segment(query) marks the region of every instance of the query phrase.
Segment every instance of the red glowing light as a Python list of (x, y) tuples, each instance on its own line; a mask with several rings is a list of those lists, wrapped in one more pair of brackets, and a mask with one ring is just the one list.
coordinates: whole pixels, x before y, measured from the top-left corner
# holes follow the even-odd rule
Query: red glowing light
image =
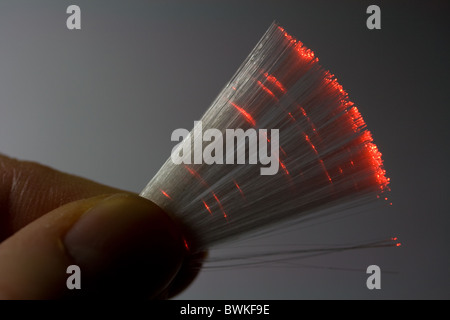
[(313, 122), (311, 121), (304, 108), (298, 105), (299, 108), (302, 114), (307, 120), (316, 136), (318, 136), (317, 129)]
[(161, 193), (166, 197), (171, 200), (173, 199), (164, 191), (165, 190), (160, 189)]
[(305, 140), (309, 143), (311, 147), (314, 151), (316, 154), (317, 156), (318, 154), (318, 152), (316, 148), (312, 142), (311, 141), (308, 135), (304, 133)]
[[(354, 132), (358, 132), (363, 128), (366, 126), (364, 121), (357, 107), (354, 106), (347, 111), (348, 114), (352, 120), (352, 125)], [(370, 135), (370, 133), (371, 132), (367, 131), (364, 133)], [(372, 139), (370, 136), (370, 140), (372, 141)]]
[[(217, 196), (206, 181), (204, 180), (198, 172), (191, 168), (186, 165), (185, 164), (185, 168), (196, 178), (208, 189), (209, 189), (214, 198), (218, 204), (222, 212), (224, 217), (227, 218), (227, 214), (226, 214), (222, 205), (218, 197)], [(208, 211), (211, 213), (209, 206), (207, 206), (206, 202), (203, 201), (204, 204)]]
[[(393, 237), (389, 240), (393, 241), (397, 241), (399, 239), (397, 237)], [(399, 242), (394, 244), (396, 247), (399, 247), (403, 245)]]
[(279, 163), (282, 168), (287, 176), (288, 174), (289, 176), (289, 172), (286, 167), (284, 163), (280, 160), (279, 159)]
[(270, 75), (266, 72), (264, 75), (268, 81), (272, 83), (274, 85), (283, 93), (287, 92), (286, 91), (285, 87), (281, 84), (275, 76), (271, 75)]
[(391, 179), (385, 176), (386, 172), (382, 166), (382, 154), (378, 150), (377, 146), (373, 143), (371, 137), (370, 132), (367, 131), (370, 138), (370, 140), (366, 142), (365, 146), (367, 151), (367, 155), (371, 162), (374, 172), (374, 176), (382, 191), (386, 189)]
[(295, 48), (296, 50), (299, 54), (302, 59), (309, 60), (309, 62), (318, 62), (318, 60), (319, 59), (315, 58), (315, 55), (313, 51), (303, 46), (303, 45), (304, 44), (299, 41), (298, 40), (295, 44)]
[[(373, 138), (369, 130), (365, 130), (366, 124), (361, 114), (356, 106), (352, 102), (348, 101), (344, 101), (341, 105), (346, 108), (347, 108), (346, 113), (350, 119), (352, 128), (355, 133), (358, 133), (364, 130), (361, 135), (359, 139), (361, 144), (365, 147), (365, 157), (368, 159), (373, 171), (373, 176), (376, 182), (379, 186), (381, 191), (387, 189), (390, 179), (386, 177), (386, 172), (383, 168), (382, 154), (379, 151), (377, 147), (373, 142)], [(338, 88), (340, 92), (344, 92), (346, 94), (338, 83), (335, 78), (332, 82), (334, 87)], [(350, 161), (351, 165), (354, 166), (354, 162)]]
[(202, 201), (205, 207), (209, 213), (210, 214), (212, 215), (212, 213), (209, 207), (205, 201), (203, 199)]
[(210, 187), (208, 183), (204, 180), (198, 172), (191, 168), (186, 165), (183, 166), (189, 171), (189, 173), (192, 175), (197, 179), (207, 188), (209, 188)]
[(300, 109), (304, 117), (308, 118), (307, 114), (304, 108), (299, 106)]
[(230, 102), (233, 107), (240, 112), (251, 125), (254, 126), (256, 125), (256, 123), (252, 116), (246, 111), (242, 108), (237, 105), (233, 102)]
[(276, 98), (274, 93), (270, 90), (263, 84), (259, 81), (257, 81), (257, 83), (261, 88), (262, 89), (267, 93), (274, 98)]
[(295, 43), (298, 41), (296, 40), (290, 35), (286, 32), (285, 33), (285, 29), (279, 26), (278, 27), (278, 28), (283, 34), (287, 40), (293, 43)]
[(212, 191), (213, 196), (218, 204), (220, 208), (225, 219), (228, 217), (219, 199), (215, 193), (213, 192)]
[(239, 191), (242, 197), (245, 199), (244, 193), (243, 192), (238, 184), (234, 179), (233, 181), (236, 187)]
[(186, 239), (183, 238), (185, 249), (186, 247), (187, 251), (190, 251), (189, 245), (188, 244), (186, 240)]
[(332, 182), (332, 180), (329, 174), (327, 169), (326, 168), (322, 159), (319, 160), (319, 161), (325, 173), (326, 174), (329, 181)]
[(292, 120), (295, 121), (297, 120), (293, 117), (293, 116), (291, 112), (288, 113)]

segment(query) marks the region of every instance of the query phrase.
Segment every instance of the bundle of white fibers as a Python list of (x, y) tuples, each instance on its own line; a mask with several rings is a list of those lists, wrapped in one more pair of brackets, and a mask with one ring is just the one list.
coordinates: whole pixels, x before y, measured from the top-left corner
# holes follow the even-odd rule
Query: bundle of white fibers
[(216, 244), (283, 221), (303, 221), (317, 217), (325, 210), (363, 204), (377, 197), (388, 188), (389, 179), (385, 177), (381, 156), (359, 112), (332, 74), (322, 68), (313, 53), (274, 22), (235, 74), (192, 130), (174, 150), (172, 155), (148, 184), (141, 194), (181, 221), (187, 230), (189, 247), (198, 250), (204, 250)]

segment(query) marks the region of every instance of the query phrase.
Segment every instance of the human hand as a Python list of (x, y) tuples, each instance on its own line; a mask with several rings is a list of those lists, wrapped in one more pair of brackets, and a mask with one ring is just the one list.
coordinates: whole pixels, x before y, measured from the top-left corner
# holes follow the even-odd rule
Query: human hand
[[(196, 276), (201, 266), (203, 254), (190, 255), (185, 248), (183, 236), (177, 223), (156, 205), (142, 197), (81, 178), (63, 173), (35, 163), (15, 160), (0, 154), (0, 299), (16, 299), (103, 298), (170, 298), (186, 288)], [(70, 265), (78, 265), (81, 271), (81, 289), (68, 290), (66, 283), (69, 275), (66, 268)]]

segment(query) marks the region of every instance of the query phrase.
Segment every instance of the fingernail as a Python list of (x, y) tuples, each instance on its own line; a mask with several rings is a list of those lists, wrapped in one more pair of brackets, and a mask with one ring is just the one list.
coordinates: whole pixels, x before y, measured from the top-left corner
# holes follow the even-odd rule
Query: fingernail
[(176, 274), (183, 260), (184, 244), (182, 235), (174, 221), (161, 209), (151, 202), (138, 196), (123, 194), (119, 194), (104, 199), (84, 213), (66, 234), (63, 240), (66, 250), (76, 264), (80, 267), (82, 276), (90, 290), (110, 293), (114, 292), (125, 293), (129, 296), (142, 294), (146, 291), (151, 295), (164, 289)]

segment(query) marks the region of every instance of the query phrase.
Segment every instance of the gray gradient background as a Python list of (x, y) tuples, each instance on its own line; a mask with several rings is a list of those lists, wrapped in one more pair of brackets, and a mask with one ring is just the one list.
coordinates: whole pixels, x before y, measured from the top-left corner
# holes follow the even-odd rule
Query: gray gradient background
[[(229, 268), (222, 270), (203, 270), (193, 285), (177, 298), (188, 299), (325, 299), (329, 298), (398, 299), (450, 298), (449, 255), (449, 179), (448, 76), (449, 1), (179, 1), (8, 1), (0, 1), (0, 152), (16, 157), (35, 161), (116, 187), (139, 192), (169, 156), (173, 145), (169, 137), (174, 129), (192, 127), (230, 78), (274, 19), (316, 53), (322, 65), (333, 72), (358, 106), (383, 154), (385, 166), (392, 181), (390, 199), (394, 205), (369, 209), (357, 215), (282, 235), (277, 243), (330, 243), (398, 236), (403, 244), (400, 248), (374, 249), (334, 254), (296, 262), (298, 266), (282, 267), (269, 264), (253, 268)], [(371, 264), (378, 264), (383, 271), (393, 271), (382, 275), (382, 289), (370, 291), (366, 287), (365, 269)], [(69, 31), (66, 27), (66, 7), (71, 4), (80, 5), (82, 13), (82, 31)], [(382, 30), (370, 31), (366, 28), (366, 7), (378, 3), (382, 12)]]

